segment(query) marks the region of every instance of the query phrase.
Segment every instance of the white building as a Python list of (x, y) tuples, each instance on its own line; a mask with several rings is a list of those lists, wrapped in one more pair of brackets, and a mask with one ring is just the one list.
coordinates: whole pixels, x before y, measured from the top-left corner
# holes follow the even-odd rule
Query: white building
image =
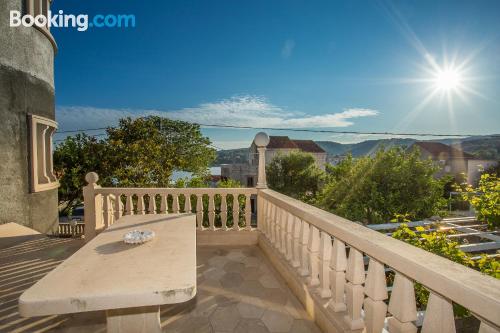
[[(305, 152), (311, 154), (315, 158), (317, 166), (324, 171), (325, 167), (327, 154), (321, 147), (311, 140), (293, 140), (286, 136), (269, 136), (270, 140), (267, 146), (265, 158), (267, 166), (278, 154), (288, 154), (292, 152)], [(254, 187), (257, 182), (257, 178), (258, 156), (257, 147), (253, 141), (249, 149), (248, 163), (232, 164), (227, 164), (221, 165), (221, 174), (222, 178), (230, 178), (239, 181), (243, 186)]]

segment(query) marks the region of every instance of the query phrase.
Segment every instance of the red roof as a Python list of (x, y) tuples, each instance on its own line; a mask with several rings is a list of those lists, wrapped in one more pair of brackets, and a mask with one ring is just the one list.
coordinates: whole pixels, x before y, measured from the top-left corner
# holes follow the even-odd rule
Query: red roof
[(298, 149), (298, 146), (291, 140), (290, 140), (288, 136), (269, 136), (270, 140), (268, 146), (267, 144), (267, 148), (272, 149), (280, 149), (278, 148), (285, 149)]
[(298, 149), (305, 152), (316, 153), (325, 153), (325, 151), (312, 140), (292, 140), (287, 136), (270, 136), (270, 141), (266, 148), (273, 149)]
[(298, 147), (301, 150), (305, 152), (316, 153), (325, 153), (325, 151), (318, 145), (313, 141), (311, 140), (292, 140)]
[(416, 142), (413, 144), (426, 151), (435, 158), (444, 159), (473, 159), (474, 156), (466, 152), (438, 142)]

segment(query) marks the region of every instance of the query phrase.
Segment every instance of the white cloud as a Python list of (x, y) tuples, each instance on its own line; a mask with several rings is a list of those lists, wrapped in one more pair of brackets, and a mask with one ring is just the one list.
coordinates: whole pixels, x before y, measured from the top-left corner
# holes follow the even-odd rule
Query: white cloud
[(125, 117), (138, 117), (152, 115), (157, 115), (173, 119), (206, 124), (245, 126), (257, 127), (298, 128), (325, 127), (345, 127), (353, 125), (353, 118), (376, 116), (380, 113), (375, 110), (363, 108), (348, 108), (341, 112), (318, 115), (310, 115), (300, 112), (290, 111), (270, 103), (264, 97), (247, 96), (237, 96), (216, 102), (203, 103), (195, 107), (169, 111), (137, 109), (115, 109), (73, 106), (61, 106), (56, 109), (56, 118), (60, 125), (60, 130), (66, 130), (96, 128), (116, 125), (119, 119)]
[(293, 39), (290, 39), (286, 40), (282, 48), (281, 53), (282, 57), (285, 59), (289, 58), (291, 56), (293, 51), (295, 47), (295, 42)]

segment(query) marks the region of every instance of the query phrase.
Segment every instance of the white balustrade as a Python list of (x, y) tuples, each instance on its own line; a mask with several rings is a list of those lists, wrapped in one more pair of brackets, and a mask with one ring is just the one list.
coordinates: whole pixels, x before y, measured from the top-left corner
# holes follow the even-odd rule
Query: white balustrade
[[(343, 327), (335, 329), (363, 330), (367, 333), (381, 332), (385, 327), (390, 333), (417, 332), (417, 313), (414, 282), (420, 283), (431, 292), (423, 320), (422, 333), (437, 332), (455, 332), (455, 319), (453, 313), (453, 303), (458, 303), (471, 311), (481, 322), (480, 333), (500, 332), (500, 282), (494, 279), (357, 224), (268, 189), (214, 189), (210, 188), (176, 189), (152, 189), (102, 188), (97, 185), (97, 175), (87, 177), (90, 181), (84, 190), (85, 203), (86, 239), (90, 239), (100, 230), (119, 220), (122, 215), (144, 214), (165, 214), (169, 212), (196, 212), (198, 230), (235, 230), (240, 232), (255, 231), (251, 227), (252, 205), (251, 196), (257, 194), (257, 225), (260, 236), (270, 245), (269, 250), (274, 253), (297, 275), (297, 279), (312, 296), (308, 302), (318, 302), (320, 311), (326, 311), (326, 315), (344, 317)], [(387, 272), (386, 266), (395, 274), (388, 305)], [(144, 195), (148, 198), (148, 208), (144, 208)], [(228, 221), (232, 216), (233, 224), (229, 229)], [(239, 195), (244, 197), (240, 205)], [(184, 204), (182, 211), (180, 205), (183, 200)], [(60, 230), (66, 231), (65, 227), (60, 226)]]

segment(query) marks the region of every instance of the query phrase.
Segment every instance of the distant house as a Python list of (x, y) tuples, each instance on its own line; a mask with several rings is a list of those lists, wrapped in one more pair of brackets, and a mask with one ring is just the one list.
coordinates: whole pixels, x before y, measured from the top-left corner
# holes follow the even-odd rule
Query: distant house
[[(265, 156), (266, 164), (268, 164), (279, 154), (288, 154), (292, 152), (305, 152), (311, 154), (315, 159), (317, 166), (324, 171), (326, 162), (327, 154), (321, 147), (311, 140), (293, 140), (286, 136), (270, 136), (270, 141), (267, 147)], [(240, 181), (245, 186), (252, 187), (256, 185), (257, 179), (258, 154), (256, 145), (252, 142), (252, 143), (249, 149), (249, 156), (248, 163), (230, 164), (225, 164), (221, 165), (221, 172), (222, 178), (230, 178)]]
[(435, 176), (439, 178), (447, 174), (455, 176), (462, 174), (466, 175), (469, 184), (476, 184), (480, 176), (481, 170), (486, 169), (498, 163), (498, 161), (492, 160), (483, 160), (475, 158), (474, 156), (462, 150), (437, 142), (416, 142), (408, 148), (411, 149), (417, 148), (420, 150), (422, 159), (427, 159), (429, 158), (436, 162), (442, 169)]

